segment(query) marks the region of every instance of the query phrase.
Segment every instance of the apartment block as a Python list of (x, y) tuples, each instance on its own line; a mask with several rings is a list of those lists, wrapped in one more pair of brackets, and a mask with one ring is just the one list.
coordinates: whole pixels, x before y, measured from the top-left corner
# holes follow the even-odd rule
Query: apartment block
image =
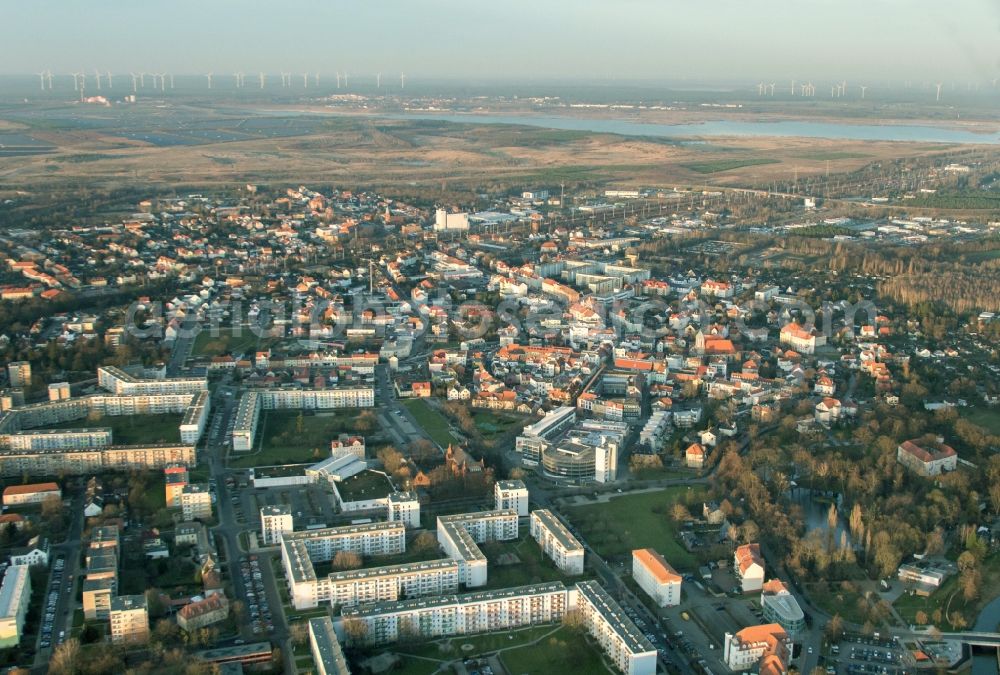
[(576, 584), (578, 594), (576, 607), (581, 613), (588, 631), (596, 640), (620, 670), (628, 675), (656, 675), (657, 650), (625, 613), (618, 603), (595, 581), (587, 581)]
[(204, 431), (210, 411), (210, 393), (206, 390), (196, 394), (191, 403), (185, 411), (179, 428), (181, 443), (192, 444), (197, 444)]
[(76, 448), (99, 448), (112, 445), (112, 432), (110, 428), (91, 428), (89, 429), (69, 429), (22, 431), (0, 436), (0, 445), (11, 450), (25, 452), (55, 449)]
[(309, 631), (310, 649), (318, 675), (350, 675), (350, 671), (331, 618), (326, 616), (309, 619)]
[(563, 523), (550, 511), (546, 509), (537, 509), (530, 514), (530, 533), (545, 554), (553, 560), (558, 568), (565, 573), (571, 575), (583, 573), (585, 553), (584, 548)]
[(327, 389), (256, 389), (251, 391), (258, 394), (263, 409), (326, 409), (374, 407), (374, 387), (336, 387)]
[(52, 383), (48, 385), (48, 396), (50, 401), (54, 401), (67, 400), (71, 398), (71, 385), (67, 382), (60, 382), (56, 383)]
[(0, 586), (0, 648), (12, 647), (19, 643), (31, 594), (31, 583), (28, 566), (14, 565), (7, 568)]
[(526, 517), (529, 513), (529, 493), (527, 488), (523, 481), (519, 480), (504, 480), (495, 482), (495, 510), (512, 510), (516, 511), (519, 517)]
[(765, 564), (760, 552), (760, 544), (752, 543), (738, 546), (734, 553), (734, 565), (736, 574), (740, 581), (742, 593), (760, 591), (763, 585), (765, 572)]
[(16, 388), (21, 388), (30, 386), (32, 377), (32, 370), (30, 362), (26, 361), (9, 362), (7, 367), (10, 386)]
[(181, 492), (181, 507), (184, 520), (207, 519), (211, 519), (212, 515), (212, 503), (210, 490), (208, 484), (189, 484), (184, 486)]
[(445, 516), (438, 516), (437, 521), (437, 538), (448, 557), (458, 561), (460, 569), (460, 581), (470, 587), (486, 585), (487, 580), (487, 560), (477, 544), (489, 541), (504, 541), (518, 538), (518, 516), (515, 510), (497, 510)]
[(679, 604), (681, 599), (682, 578), (659, 553), (652, 549), (633, 549), (632, 556), (632, 575), (636, 582), (654, 601), (659, 607), (675, 606)]
[(61, 499), (62, 492), (58, 484), (54, 482), (8, 486), (3, 491), (3, 506), (17, 506), (29, 504), (40, 504), (50, 497)]
[(290, 506), (286, 504), (266, 505), (260, 509), (262, 540), (265, 545), (274, 545), (280, 543), (283, 534), (293, 531), (293, 520)]
[(792, 644), (787, 632), (777, 623), (746, 627), (734, 634), (726, 632), (725, 636), (723, 660), (734, 671), (754, 669), (762, 675), (779, 675), (787, 672), (787, 666)]
[(192, 467), (196, 465), (195, 448), (189, 445), (156, 444), (140, 446), (111, 446), (103, 448), (72, 448), (30, 451), (0, 450), (0, 476), (40, 476), (64, 474), (69, 475), (91, 474), (107, 470), (161, 469), (171, 464), (181, 464)]
[(195, 394), (208, 389), (206, 378), (177, 378), (149, 379), (137, 377), (115, 366), (102, 366), (97, 369), (98, 383), (102, 388), (117, 395), (176, 394)]
[(232, 436), (233, 450), (241, 452), (250, 451), (254, 445), (257, 425), (262, 407), (260, 397), (254, 391), (247, 391), (241, 396), (236, 412)]
[(113, 644), (142, 644), (148, 642), (150, 634), (147, 603), (144, 595), (126, 595), (112, 597), (109, 616), (111, 639)]
[(387, 508), (387, 517), (389, 522), (400, 522), (410, 528), (416, 528), (420, 526), (420, 504), (416, 493), (411, 491), (398, 491), (389, 494), (386, 498)]
[(181, 507), (181, 497), (184, 487), (189, 484), (189, 473), (187, 467), (181, 466), (169, 466), (164, 469), (165, 489), (165, 503), (168, 508), (172, 508)]
[(351, 634), (360, 635), (358, 642), (374, 645), (396, 642), (402, 637), (432, 638), (510, 629), (561, 620), (569, 606), (569, 591), (559, 581), (540, 584), (457, 595), (445, 595), (431, 598), (375, 603), (345, 609), (334, 624), (337, 633), (343, 640), (346, 636), (345, 623), (364, 627)]

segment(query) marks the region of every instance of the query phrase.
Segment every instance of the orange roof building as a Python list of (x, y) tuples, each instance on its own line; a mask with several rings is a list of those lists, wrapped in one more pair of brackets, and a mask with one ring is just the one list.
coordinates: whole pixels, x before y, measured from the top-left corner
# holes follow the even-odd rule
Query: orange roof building
[(755, 668), (762, 675), (784, 675), (787, 671), (787, 664), (790, 653), (791, 641), (786, 631), (776, 623), (748, 627), (734, 634), (725, 633), (724, 661), (732, 671), (741, 671)]
[(681, 592), (682, 578), (662, 556), (653, 549), (633, 549), (632, 554), (633, 567), (632, 572), (633, 577), (640, 587), (661, 607), (678, 605), (681, 598)]

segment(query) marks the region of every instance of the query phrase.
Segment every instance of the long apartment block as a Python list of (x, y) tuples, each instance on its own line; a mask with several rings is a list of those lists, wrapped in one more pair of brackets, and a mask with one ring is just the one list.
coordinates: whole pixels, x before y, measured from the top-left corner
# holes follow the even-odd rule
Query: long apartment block
[(588, 631), (596, 640), (620, 670), (628, 675), (656, 675), (657, 652), (653, 645), (625, 613), (619, 604), (595, 580), (576, 583), (578, 594), (576, 606), (580, 611)]
[(39, 476), (64, 474), (75, 475), (92, 473), (103, 470), (128, 470), (161, 469), (171, 464), (179, 464), (191, 467), (196, 466), (195, 446), (191, 445), (163, 444), (130, 446), (111, 446), (100, 448), (79, 448), (51, 449), (30, 451), (0, 450), (0, 476)]
[(458, 561), (461, 582), (469, 587), (484, 586), (487, 582), (487, 561), (478, 544), (490, 541), (503, 541), (516, 539), (518, 535), (518, 514), (516, 510), (506, 509), (445, 516), (438, 516), (437, 521), (437, 539), (448, 557)]
[(99, 386), (115, 394), (121, 395), (168, 394), (185, 393), (194, 394), (208, 389), (207, 378), (169, 378), (155, 379), (138, 377), (115, 366), (102, 366), (97, 369), (98, 381)]
[(538, 509), (530, 513), (530, 533), (544, 553), (552, 559), (560, 570), (569, 575), (582, 574), (584, 570), (584, 563), (585, 553), (584, 548), (557, 516), (547, 509)]

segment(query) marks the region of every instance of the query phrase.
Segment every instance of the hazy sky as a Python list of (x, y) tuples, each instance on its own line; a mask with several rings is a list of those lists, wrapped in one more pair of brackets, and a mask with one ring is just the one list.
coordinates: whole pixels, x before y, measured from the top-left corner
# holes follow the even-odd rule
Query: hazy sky
[(285, 0), (264, 2), (255, 0), (12, 0), (0, 6), (0, 71), (9, 74), (102, 68), (116, 71), (164, 71), (176, 73), (287, 71), (407, 72), (408, 77), (647, 79), (710, 78), (947, 78), (987, 80), (1000, 76), (1000, 0)]

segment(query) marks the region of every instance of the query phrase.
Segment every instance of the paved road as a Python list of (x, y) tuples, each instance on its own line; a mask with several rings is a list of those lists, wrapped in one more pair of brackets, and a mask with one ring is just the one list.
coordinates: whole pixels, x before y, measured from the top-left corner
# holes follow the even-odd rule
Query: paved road
[[(49, 647), (36, 649), (35, 667), (41, 667), (48, 663), (51, 653), (55, 649), (60, 632), (64, 631), (67, 638), (71, 635), (73, 612), (77, 607), (74, 585), (79, 580), (81, 541), (84, 522), (83, 512), (84, 496), (81, 489), (74, 487), (74, 495), (68, 508), (70, 523), (65, 539), (61, 542), (50, 547), (50, 572), (42, 602), (43, 606), (39, 622), (39, 634), (37, 638), (36, 647), (41, 643), (41, 628), (44, 623), (45, 609), (53, 579), (60, 578), (59, 594), (56, 607)], [(59, 555), (65, 558), (65, 565), (60, 575), (51, 566)]]

